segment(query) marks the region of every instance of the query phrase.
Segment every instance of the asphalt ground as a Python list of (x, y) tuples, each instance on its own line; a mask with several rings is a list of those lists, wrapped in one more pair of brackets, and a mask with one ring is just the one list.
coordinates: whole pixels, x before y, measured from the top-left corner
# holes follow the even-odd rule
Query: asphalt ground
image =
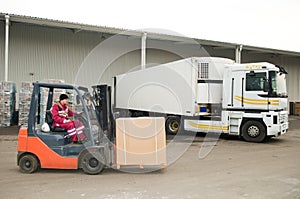
[[(18, 126), (0, 128), (0, 192), (1, 198), (123, 198), (256, 198), (291, 198), (300, 199), (300, 117), (290, 117), (290, 127), (288, 133), (264, 143), (250, 143), (242, 141), (234, 137), (222, 137), (213, 143), (202, 134), (197, 135), (191, 144), (181, 157), (165, 169), (149, 173), (131, 174), (109, 169), (105, 169), (100, 175), (85, 175), (81, 170), (67, 170), (41, 169), (37, 172), (32, 174), (24, 174), (20, 172), (16, 163), (17, 151), (17, 142)], [(203, 158), (199, 158), (199, 151), (204, 148), (212, 146), (212, 150)], [(172, 141), (173, 137), (168, 135), (168, 142)]]

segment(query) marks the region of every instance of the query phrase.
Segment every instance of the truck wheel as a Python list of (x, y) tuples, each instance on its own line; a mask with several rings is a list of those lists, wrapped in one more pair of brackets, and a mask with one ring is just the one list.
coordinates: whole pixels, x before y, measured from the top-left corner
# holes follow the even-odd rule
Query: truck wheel
[(35, 156), (30, 154), (27, 154), (20, 158), (19, 163), (19, 167), (21, 172), (26, 173), (32, 173), (36, 171), (38, 167), (38, 162)]
[(87, 152), (83, 157), (82, 161), (82, 165), (83, 171), (87, 174), (93, 175), (98, 174), (103, 171), (105, 165), (104, 164), (105, 159), (104, 158), (103, 154), (99, 152), (100, 153), (91, 153)]
[(172, 116), (168, 117), (165, 124), (166, 130), (167, 133), (175, 135), (177, 134), (180, 128), (180, 117), (176, 116)]
[(261, 142), (265, 140), (266, 136), (266, 130), (264, 126), (261, 122), (257, 121), (247, 121), (242, 127), (242, 136), (246, 141), (251, 142)]

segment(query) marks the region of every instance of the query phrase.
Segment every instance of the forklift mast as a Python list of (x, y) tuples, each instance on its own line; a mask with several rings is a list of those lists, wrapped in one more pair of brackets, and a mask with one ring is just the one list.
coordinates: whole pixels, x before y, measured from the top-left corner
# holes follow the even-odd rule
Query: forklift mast
[(114, 142), (115, 134), (115, 129), (113, 128), (114, 124), (114, 120), (112, 115), (111, 102), (111, 87), (107, 85), (95, 85), (97, 86), (92, 86), (93, 90), (93, 95), (95, 103), (97, 114), (99, 118), (98, 119), (99, 122), (103, 132), (103, 135), (108, 138), (111, 142)]

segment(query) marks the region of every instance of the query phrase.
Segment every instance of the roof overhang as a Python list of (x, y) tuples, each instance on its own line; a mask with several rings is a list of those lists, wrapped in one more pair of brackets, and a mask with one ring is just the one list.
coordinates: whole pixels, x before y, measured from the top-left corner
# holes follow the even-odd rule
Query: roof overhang
[[(51, 27), (60, 28), (71, 29), (76, 33), (82, 31), (89, 31), (109, 34), (112, 35), (118, 34), (127, 36), (136, 37), (141, 37), (144, 32), (142, 31), (128, 30), (124, 29), (101, 26), (90, 25), (84, 24), (67, 22), (63, 21), (42, 18), (25, 16), (18, 15), (12, 14), (8, 14), (0, 13), (0, 21), (5, 21), (5, 15), (9, 15), (11, 22), (32, 24), (35, 25)], [(268, 53), (296, 57), (300, 57), (300, 52), (282, 50), (245, 45), (235, 43), (223, 42), (208, 40), (171, 35), (151, 32), (147, 32), (147, 38), (150, 39), (167, 41), (178, 42), (184, 44), (189, 44), (194, 45), (192, 44), (198, 43), (205, 46), (211, 46), (217, 49), (230, 50), (234, 50), (238, 47), (242, 45), (243, 50), (250, 51), (254, 53)]]

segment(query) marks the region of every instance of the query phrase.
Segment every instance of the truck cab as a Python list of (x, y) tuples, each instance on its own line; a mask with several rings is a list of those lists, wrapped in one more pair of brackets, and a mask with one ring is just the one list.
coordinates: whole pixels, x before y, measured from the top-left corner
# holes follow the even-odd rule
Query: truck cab
[(241, 135), (245, 140), (259, 142), (263, 141), (266, 137), (273, 136), (277, 136), (286, 133), (288, 126), (288, 114), (286, 109), (287, 105), (286, 76), (287, 72), (282, 67), (264, 62), (263, 63), (245, 64), (234, 64), (225, 67), (224, 76), (223, 90), (228, 92), (223, 92), (223, 98), (222, 107), (224, 111), (223, 116), (223, 121), (228, 121), (228, 133)]

